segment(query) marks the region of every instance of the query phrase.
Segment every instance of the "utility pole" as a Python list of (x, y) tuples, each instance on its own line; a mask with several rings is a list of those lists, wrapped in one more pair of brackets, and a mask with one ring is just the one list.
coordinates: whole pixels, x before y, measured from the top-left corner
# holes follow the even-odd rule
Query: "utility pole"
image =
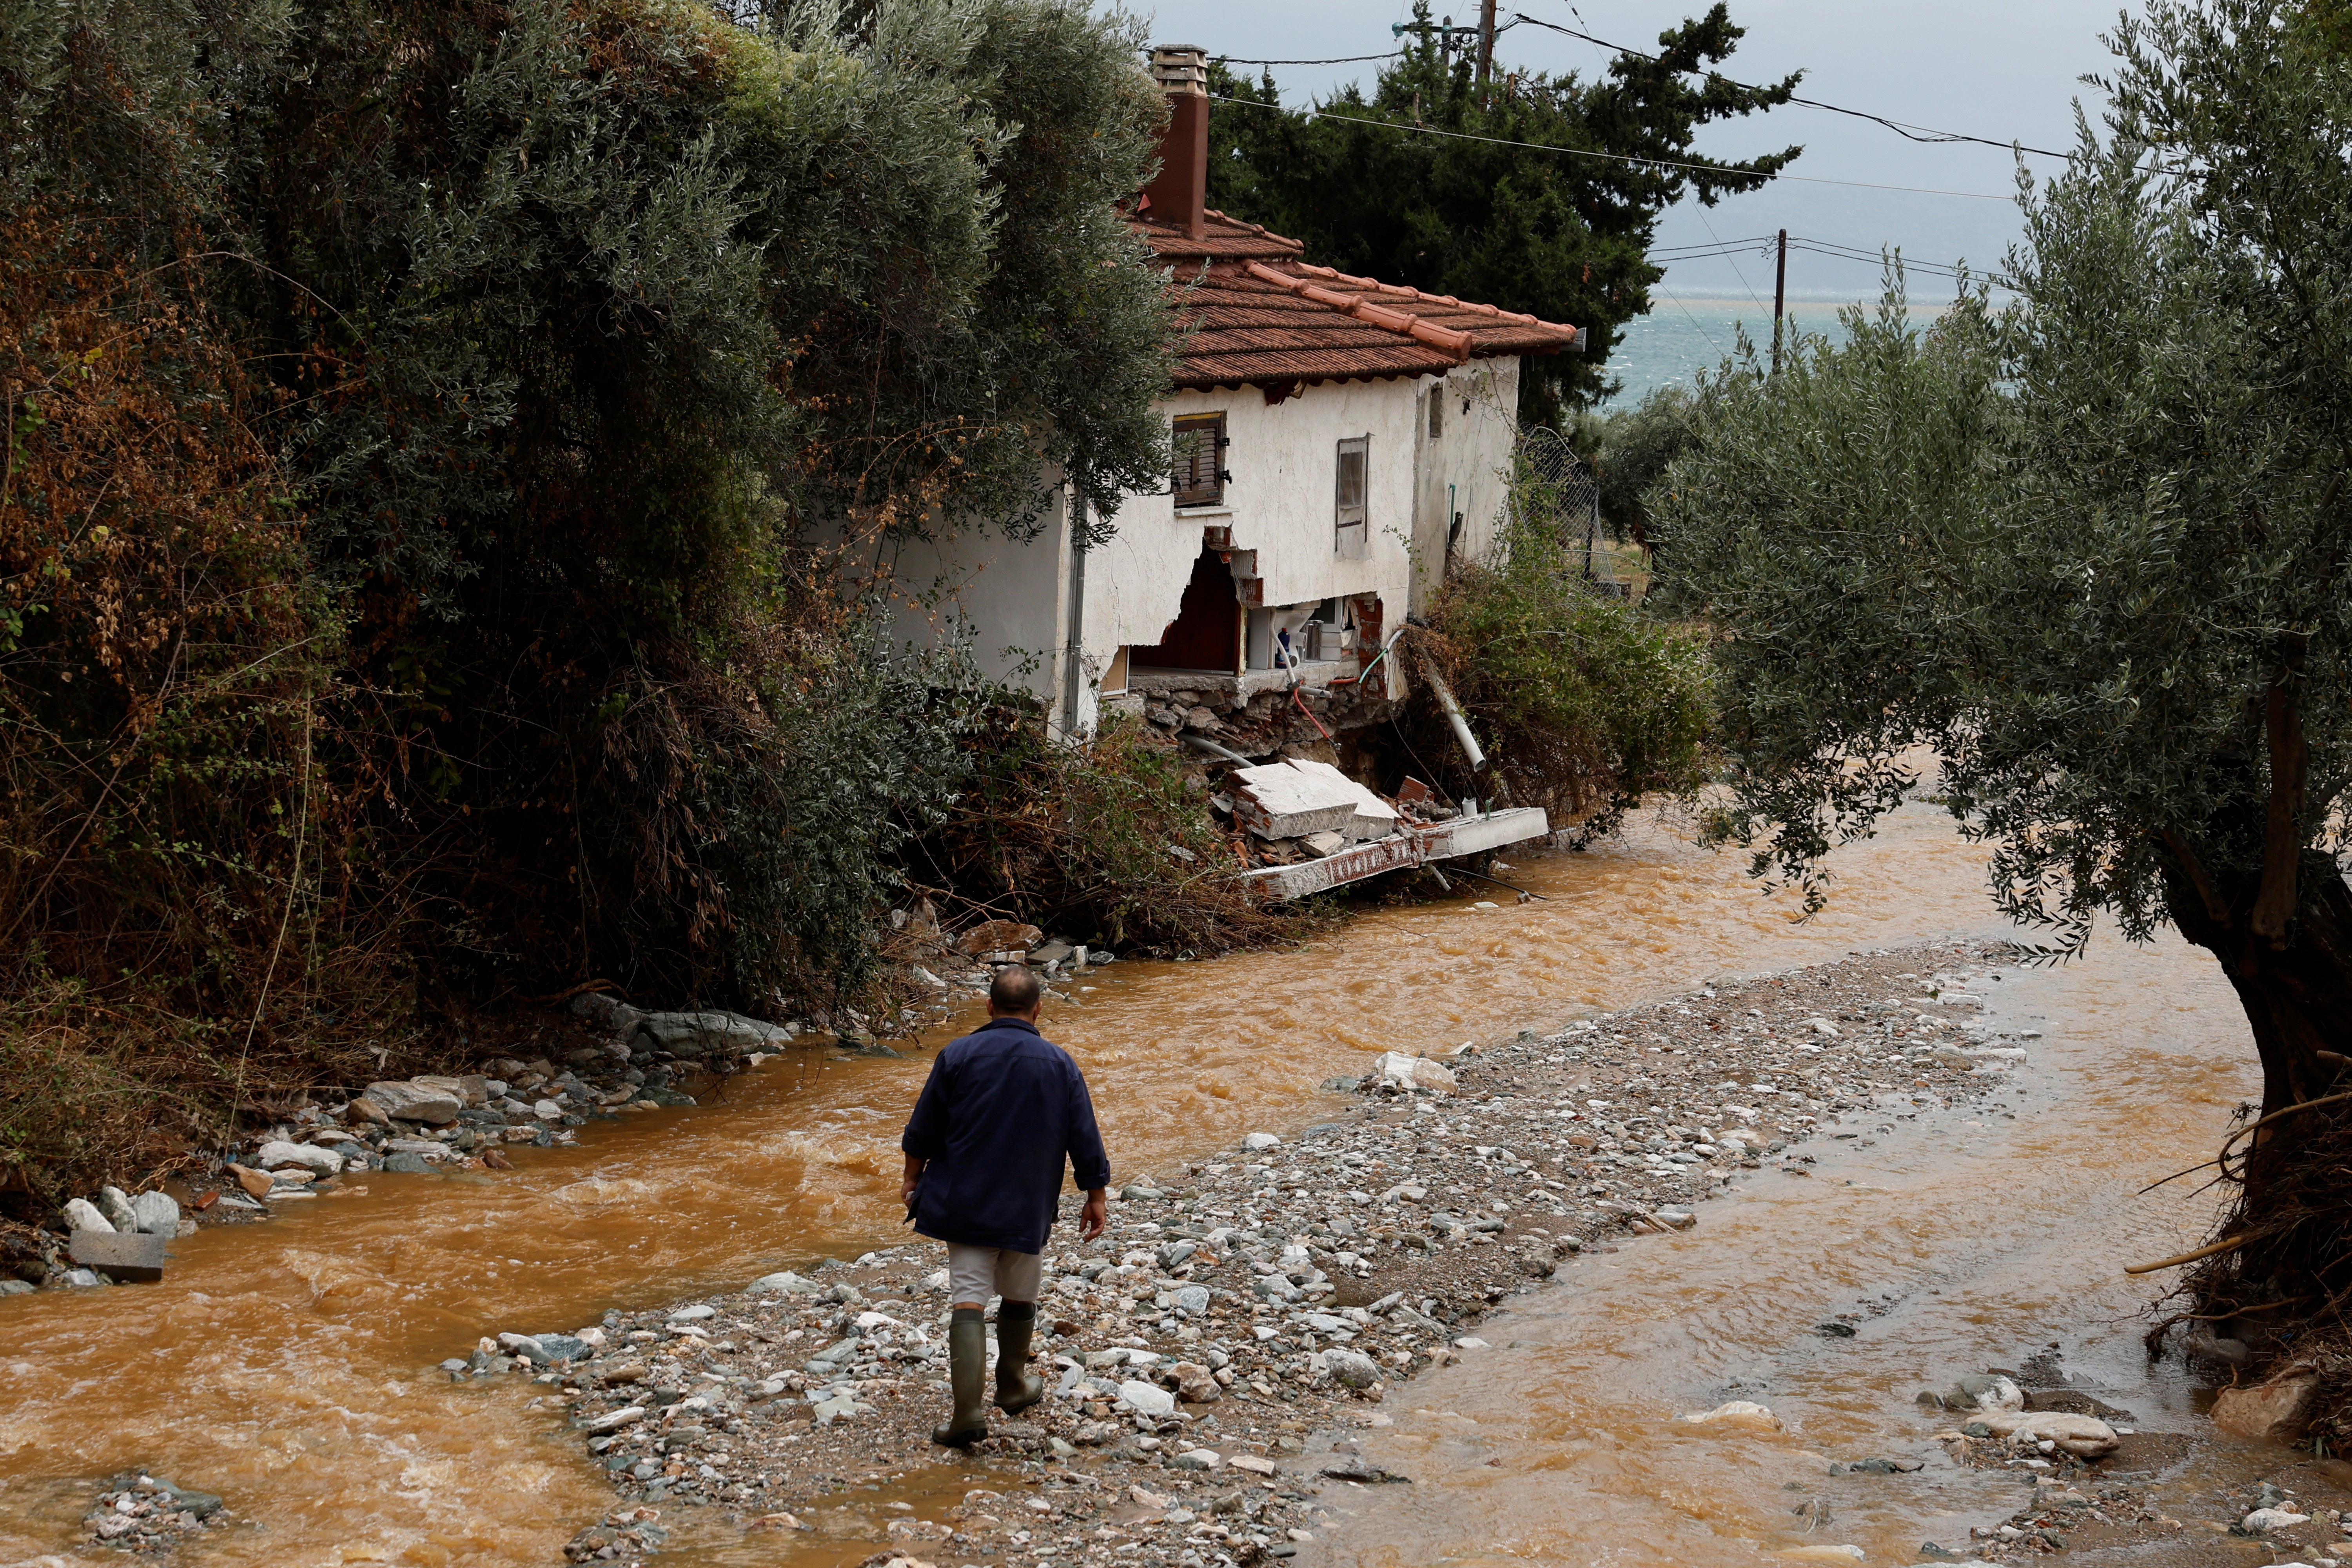
[(1479, 37), (1479, 50), (1476, 68), (1476, 82), (1483, 86), (1488, 81), (1493, 67), (1494, 44), (1496, 33), (1496, 0), (1482, 0)]
[(1786, 264), (1788, 238), (1786, 228), (1778, 231), (1772, 353), (1774, 374), (1778, 374), (1781, 366), (1782, 318), (1784, 310)]

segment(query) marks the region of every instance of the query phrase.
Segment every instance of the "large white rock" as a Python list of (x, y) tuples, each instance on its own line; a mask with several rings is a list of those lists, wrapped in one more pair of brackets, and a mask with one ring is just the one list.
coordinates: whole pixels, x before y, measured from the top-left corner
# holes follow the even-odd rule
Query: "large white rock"
[(1139, 1412), (1149, 1415), (1166, 1415), (1174, 1413), (1177, 1397), (1173, 1393), (1139, 1381), (1126, 1381), (1119, 1385), (1121, 1401)]
[(132, 1202), (131, 1206), (140, 1232), (178, 1237), (182, 1220), (179, 1205), (170, 1195), (159, 1190), (141, 1193)]
[(1451, 1069), (1432, 1059), (1410, 1056), (1401, 1052), (1386, 1052), (1378, 1057), (1372, 1065), (1371, 1075), (1378, 1083), (1393, 1087), (1451, 1093), (1456, 1089), (1456, 1080)]
[(435, 1125), (445, 1125), (456, 1121), (462, 1105), (457, 1090), (435, 1087), (412, 1080), (391, 1080), (370, 1084), (363, 1096), (391, 1118)]
[(1706, 1412), (1686, 1415), (1681, 1418), (1688, 1423), (1753, 1431), (1780, 1431), (1782, 1423), (1766, 1405), (1748, 1401), (1730, 1401)]
[(90, 1231), (111, 1234), (116, 1227), (88, 1200), (76, 1198), (68, 1201), (64, 1207), (64, 1215), (70, 1231)]
[(2095, 1417), (2055, 1412), (1990, 1412), (1978, 1417), (1994, 1435), (2021, 1445), (2050, 1441), (2064, 1451), (2081, 1458), (2098, 1458), (2116, 1451), (2120, 1440), (2112, 1427)]
[(128, 1195), (119, 1187), (108, 1185), (101, 1187), (97, 1199), (97, 1206), (114, 1230), (123, 1233), (135, 1233), (139, 1227)]
[(257, 1163), (262, 1169), (274, 1170), (289, 1166), (299, 1166), (322, 1175), (331, 1175), (341, 1173), (344, 1164), (343, 1157), (328, 1149), (308, 1144), (299, 1144), (282, 1141), (273, 1141), (263, 1145), (257, 1155)]

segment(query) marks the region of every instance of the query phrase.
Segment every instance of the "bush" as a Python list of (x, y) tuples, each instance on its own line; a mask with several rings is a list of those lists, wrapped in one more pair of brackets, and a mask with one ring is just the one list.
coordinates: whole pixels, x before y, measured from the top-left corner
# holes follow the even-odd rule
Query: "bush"
[[(1452, 687), (1490, 759), (1495, 786), (1512, 804), (1544, 805), (1556, 826), (1573, 822), (1582, 842), (1607, 834), (1647, 793), (1694, 793), (1707, 776), (1711, 689), (1706, 638), (1693, 628), (1665, 622), (1638, 604), (1596, 591), (1581, 577), (1582, 534), (1559, 525), (1541, 482), (1523, 472), (1515, 479), (1509, 512), (1491, 553), (1448, 583), (1432, 605), (1427, 631), (1414, 639)], [(1417, 754), (1448, 758), (1446, 784), (1459, 796), (1499, 793), (1469, 774), (1432, 698), (1417, 702), (1412, 722)]]
[(1292, 940), (1317, 917), (1302, 906), (1265, 906), (1235, 878), (1240, 869), (1176, 753), (1139, 721), (1118, 714), (1090, 742), (1071, 743), (1049, 738), (1039, 717), (1007, 704), (971, 735), (972, 780), (914, 856), (915, 873), (968, 909), (1030, 922), (1096, 945), (1198, 956)]

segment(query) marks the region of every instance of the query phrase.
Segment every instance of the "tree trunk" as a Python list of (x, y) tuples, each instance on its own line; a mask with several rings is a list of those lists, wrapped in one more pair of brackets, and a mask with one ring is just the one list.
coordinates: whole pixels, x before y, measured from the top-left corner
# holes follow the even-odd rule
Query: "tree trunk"
[[(2213, 1333), (2269, 1347), (2290, 1342), (2352, 1282), (2352, 1099), (2297, 1111), (2294, 1108), (2352, 1089), (2346, 1058), (2352, 1044), (2352, 891), (2327, 857), (2307, 853), (2298, 868), (2303, 895), (2280, 945), (2255, 930), (2261, 877), (2252, 873), (2217, 885), (2177, 841), (2168, 908), (2182, 934), (2219, 958), (2243, 1007), (2264, 1077), (2259, 1126), (2231, 1142), (2224, 1173), (2242, 1183), (2236, 1208), (2215, 1234), (2248, 1237), (2244, 1244), (2198, 1265), (2187, 1279), (2198, 1312), (2211, 1321)], [(2280, 1303), (2292, 1305), (2240, 1321), (2234, 1314)]]

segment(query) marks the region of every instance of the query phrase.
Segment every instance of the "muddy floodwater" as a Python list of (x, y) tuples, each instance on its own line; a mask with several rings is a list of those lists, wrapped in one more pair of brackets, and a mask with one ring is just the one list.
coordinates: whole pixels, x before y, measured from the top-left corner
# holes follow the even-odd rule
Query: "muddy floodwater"
[[(1486, 1328), (1493, 1349), (1396, 1388), (1370, 1451), (1418, 1484), (1328, 1499), (1357, 1517), (1301, 1563), (1735, 1563), (1836, 1542), (1895, 1563), (2016, 1507), (2015, 1476), (1825, 1479), (1823, 1459), (1936, 1453), (1912, 1394), (2057, 1341), (2075, 1371), (2095, 1373), (2150, 1426), (2190, 1426), (2191, 1388), (2138, 1355), (2137, 1310), (2158, 1287), (2123, 1279), (2122, 1265), (2179, 1250), (2210, 1213), (2186, 1183), (2136, 1199), (2134, 1189), (2209, 1155), (2233, 1103), (2255, 1089), (2238, 1009), (2210, 961), (2173, 940), (2139, 951), (2111, 939), (2059, 972), (2011, 972), (1987, 999), (1999, 1021), (2043, 1028), (2033, 1061), (2000, 1091), (2012, 1115), (1974, 1107), (1896, 1121), (1868, 1148), (1821, 1138), (1814, 1179), (1758, 1182), (1703, 1209), (1700, 1228), (1577, 1262)], [(69, 1553), (99, 1480), (136, 1467), (222, 1495), (248, 1523), (183, 1548), (190, 1561), (245, 1564), (546, 1564), (611, 1499), (575, 1436), (523, 1389), (451, 1386), (427, 1369), (497, 1329), (562, 1330), (896, 1237), (896, 1134), (928, 1064), (781, 1060), (731, 1080), (709, 1105), (582, 1128), (577, 1150), (513, 1150), (514, 1172), (445, 1177), (370, 1175), (362, 1190), (178, 1243), (166, 1283), (0, 1301), (0, 1564)], [(1192, 963), (1114, 963), (1045, 1024), (1089, 1073), (1120, 1180), (1261, 1130), (1282, 1131), (1328, 1114), (1318, 1083), (1380, 1052), (1480, 1042), (1701, 983), (1955, 932), (2001, 933), (1983, 891), (1982, 856), (1928, 807), (1909, 806), (1875, 838), (1840, 852), (1832, 908), (1808, 923), (1745, 879), (1741, 857), (1702, 853), (1654, 822), (1604, 851), (1531, 858), (1514, 876), (1548, 900), (1477, 910), (1480, 894), (1365, 916), (1306, 950)], [(1671, 1420), (1730, 1396), (1765, 1401), (1790, 1423), (1780, 1436), (1727, 1441)], [(731, 1546), (688, 1528), (677, 1563), (792, 1561), (777, 1539)], [(1792, 1521), (1793, 1484), (1836, 1505), (1826, 1534)], [(1858, 1337), (1830, 1342), (1812, 1331), (1826, 1314), (1865, 1310)]]

